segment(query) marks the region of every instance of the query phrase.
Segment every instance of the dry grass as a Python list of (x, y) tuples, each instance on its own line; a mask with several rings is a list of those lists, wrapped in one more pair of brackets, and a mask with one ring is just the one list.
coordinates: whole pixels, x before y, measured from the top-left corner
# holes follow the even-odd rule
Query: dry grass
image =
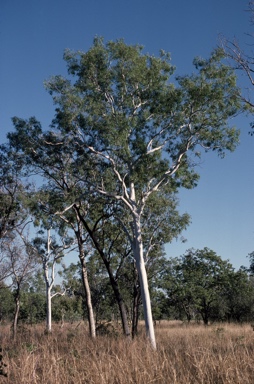
[(56, 325), (52, 335), (45, 335), (42, 326), (23, 329), (15, 343), (11, 342), (10, 328), (2, 326), (0, 340), (3, 351), (3, 360), (7, 365), (6, 369), (8, 374), (7, 378), (0, 376), (0, 383), (17, 384), (127, 384), (133, 383), (138, 384), (222, 384), (226, 383), (239, 384), (254, 384), (254, 333), (250, 325), (239, 326), (235, 325), (216, 325), (207, 327), (195, 325), (186, 326), (176, 322), (162, 322), (156, 326), (158, 348), (156, 352), (152, 351), (142, 335), (134, 341), (130, 342), (121, 337), (101, 336), (94, 341), (88, 338), (85, 326), (68, 325), (61, 329)]

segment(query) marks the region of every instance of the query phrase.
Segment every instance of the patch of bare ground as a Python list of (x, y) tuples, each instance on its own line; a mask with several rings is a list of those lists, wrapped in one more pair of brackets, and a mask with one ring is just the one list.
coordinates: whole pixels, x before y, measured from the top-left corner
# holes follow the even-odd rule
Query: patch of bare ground
[(83, 325), (71, 324), (61, 328), (55, 325), (52, 334), (45, 334), (43, 326), (24, 327), (14, 343), (8, 326), (1, 326), (0, 345), (2, 349), (4, 368), (8, 376), (0, 376), (0, 383), (17, 384), (140, 384), (161, 384), (254, 384), (254, 333), (250, 325), (232, 325), (222, 324), (205, 327), (201, 325), (190, 325), (177, 322), (164, 321), (156, 324), (156, 333), (158, 347), (157, 351), (152, 351), (143, 333), (133, 341), (129, 341), (122, 337), (115, 334), (100, 336), (94, 341), (89, 338), (87, 328)]

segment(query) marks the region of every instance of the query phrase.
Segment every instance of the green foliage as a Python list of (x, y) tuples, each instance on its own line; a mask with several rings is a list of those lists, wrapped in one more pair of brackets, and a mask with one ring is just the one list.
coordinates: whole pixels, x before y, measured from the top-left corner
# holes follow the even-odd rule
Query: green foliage
[[(53, 128), (68, 138), (68, 143), (79, 156), (86, 156), (91, 148), (100, 153), (108, 177), (110, 177), (113, 162), (122, 176), (127, 175), (126, 184), (133, 181), (137, 184), (139, 193), (144, 192), (144, 185), (148, 185), (152, 179), (159, 180), (165, 177), (166, 173), (173, 168), (180, 154), (186, 154), (181, 161), (181, 167), (176, 174), (176, 181), (182, 185), (191, 187), (196, 184), (197, 175), (190, 166), (192, 162), (187, 156), (188, 150), (194, 151), (197, 145), (206, 150), (217, 150), (222, 156), (225, 150), (233, 150), (238, 141), (238, 134), (236, 130), (227, 126), (227, 119), (236, 113), (239, 105), (236, 95), (235, 77), (231, 69), (222, 63), (222, 57), (219, 51), (214, 52), (208, 60), (197, 59), (193, 62), (198, 72), (190, 76), (178, 77), (178, 87), (168, 82), (174, 71), (168, 54), (163, 54), (158, 58), (143, 53), (141, 46), (128, 46), (121, 40), (104, 44), (103, 39), (95, 39), (94, 44), (87, 53), (66, 51), (65, 56), (69, 73), (75, 82), (56, 76), (45, 83), (57, 106)], [(104, 182), (105, 189), (112, 192), (120, 188), (110, 180), (111, 184)]]
[(19, 228), (24, 221), (27, 215), (26, 205), (29, 188), (29, 185), (22, 182), (19, 163), (15, 156), (11, 157), (9, 155), (9, 145), (2, 145), (0, 148), (0, 240), (13, 237), (13, 233), (14, 229)]
[(78, 297), (73, 296), (73, 298), (67, 295), (65, 296), (57, 296), (53, 298), (52, 303), (52, 320), (56, 322), (73, 321), (77, 321), (82, 319), (83, 317), (83, 313), (82, 300)]
[(227, 292), (226, 299), (227, 306), (226, 317), (228, 321), (236, 321), (240, 322), (247, 321), (252, 321), (254, 313), (254, 284), (253, 277), (248, 275), (248, 270), (245, 268), (241, 268), (233, 274), (232, 274), (230, 283), (230, 287)]
[[(90, 280), (90, 286), (95, 317), (97, 323), (102, 320), (106, 320), (110, 321), (114, 317), (118, 318), (118, 309), (116, 301), (109, 277), (103, 261), (96, 252), (90, 256), (87, 265), (88, 275), (93, 277)], [(115, 272), (114, 267), (114, 260), (112, 264), (112, 269), (113, 273)], [(122, 295), (126, 292), (125, 290), (121, 291)], [(119, 283), (121, 283), (121, 279), (119, 279)]]
[(235, 272), (231, 264), (227, 261), (223, 261), (214, 251), (205, 248), (202, 250), (189, 250), (181, 257), (171, 260), (168, 267), (163, 275), (162, 280), (159, 285), (165, 291), (168, 298), (168, 304), (173, 307), (178, 308), (178, 312), (180, 316), (184, 313), (188, 320), (201, 316), (204, 323), (207, 324), (209, 320), (233, 320), (240, 321), (252, 312), (253, 301), (252, 297), (253, 288), (250, 283), (247, 272), (243, 270)]
[[(46, 308), (45, 295), (38, 292), (34, 292), (29, 289), (26, 291), (23, 289), (20, 296), (20, 307), (19, 320), (31, 324), (35, 324), (44, 321), (46, 314)], [(8, 322), (12, 320), (15, 309), (15, 299), (14, 301), (15, 292), (8, 287), (4, 286), (0, 288), (0, 320), (4, 322)]]
[(21, 296), (21, 303), (19, 318), (22, 322), (25, 322), (30, 324), (34, 324), (39, 323), (44, 321), (46, 317), (46, 302), (45, 293), (44, 295), (38, 292), (28, 292), (24, 293), (24, 291)]
[(45, 291), (46, 287), (45, 286), (45, 282), (42, 269), (35, 272), (35, 273), (32, 277), (29, 282), (29, 290), (31, 293), (35, 293), (40, 294), (45, 296)]
[(11, 290), (6, 286), (2, 286), (0, 289), (0, 320), (3, 321), (9, 321), (12, 319), (14, 311), (14, 305), (13, 296)]
[[(66, 51), (64, 56), (69, 75), (66, 79), (61, 76), (54, 76), (45, 84), (57, 107), (55, 117), (49, 130), (44, 132), (39, 122), (34, 118), (25, 120), (15, 117), (13, 121), (16, 131), (8, 135), (12, 151), (20, 155), (24, 172), (27, 176), (34, 172), (45, 180), (45, 184), (30, 199), (29, 206), (37, 225), (42, 224), (46, 229), (49, 223), (61, 233), (71, 228), (82, 244), (86, 244), (91, 257), (89, 261), (89, 274), (91, 278), (94, 305), (98, 305), (97, 316), (107, 316), (107, 309), (114, 304), (104, 266), (109, 274), (111, 284), (119, 298), (119, 286), (126, 301), (139, 285), (133, 269), (133, 255), (138, 260), (137, 249), (144, 250), (144, 256), (151, 282), (159, 267), (164, 244), (180, 234), (190, 221), (188, 214), (180, 215), (177, 209), (177, 192), (180, 187), (193, 188), (197, 184), (198, 175), (195, 169), (196, 156), (210, 150), (216, 151), (222, 157), (227, 150), (233, 151), (238, 143), (238, 131), (228, 125), (228, 119), (234, 116), (240, 107), (234, 73), (224, 62), (220, 50), (213, 52), (209, 59), (195, 59), (193, 75), (172, 78), (175, 70), (171, 63), (169, 54), (162, 51), (158, 58), (144, 53), (141, 45), (129, 46), (122, 40), (104, 42), (102, 38), (96, 38), (91, 48), (86, 52), (76, 52)], [(192, 304), (195, 295), (195, 308), (204, 317), (204, 297), (209, 309), (215, 301), (205, 283), (194, 288), (206, 271), (206, 265), (198, 262), (199, 255), (193, 262), (197, 272), (196, 277), (186, 270), (193, 283), (189, 295), (188, 309)], [(212, 251), (205, 250), (209, 273), (218, 261)], [(70, 304), (67, 298), (56, 298), (67, 308)], [(210, 284), (217, 289), (221, 282), (212, 280)], [(104, 262), (103, 268), (97, 258), (95, 248)], [(132, 287), (127, 294), (126, 286)]]

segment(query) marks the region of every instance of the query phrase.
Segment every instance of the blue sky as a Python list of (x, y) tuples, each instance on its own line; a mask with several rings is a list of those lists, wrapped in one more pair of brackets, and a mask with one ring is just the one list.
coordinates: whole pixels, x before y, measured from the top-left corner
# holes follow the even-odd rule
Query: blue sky
[[(43, 81), (56, 74), (66, 74), (66, 68), (62, 56), (65, 48), (86, 50), (91, 46), (94, 35), (104, 36), (105, 40), (124, 38), (127, 44), (143, 44), (145, 52), (157, 55), (160, 49), (171, 52), (172, 64), (176, 66), (176, 74), (189, 74), (193, 70), (192, 61), (195, 56), (208, 57), (213, 48), (218, 44), (218, 35), (222, 34), (231, 39), (237, 37), (243, 47), (248, 38), (245, 33), (250, 31), (249, 14), (246, 10), (249, 1), (239, 0), (112, 0), (0, 0), (0, 139), (1, 143), (5, 141), (6, 133), (12, 130), (11, 116), (26, 118), (36, 115), (46, 130), (54, 115), (54, 108), (51, 98), (44, 89)], [(180, 191), (180, 212), (187, 211), (192, 217), (192, 224), (183, 235), (188, 241), (183, 244), (177, 240), (165, 248), (169, 256), (178, 256), (191, 247), (198, 248), (209, 247), (224, 259), (229, 259), (237, 269), (240, 265), (248, 265), (247, 255), (254, 250), (254, 177), (253, 173), (254, 155), (254, 139), (248, 135), (250, 118), (242, 116), (231, 122), (241, 128), (241, 144), (233, 154), (229, 153), (224, 160), (219, 159), (213, 154), (206, 155), (199, 166), (201, 176), (198, 187), (191, 191)], [(240, 85), (244, 83), (244, 77), (239, 78)]]

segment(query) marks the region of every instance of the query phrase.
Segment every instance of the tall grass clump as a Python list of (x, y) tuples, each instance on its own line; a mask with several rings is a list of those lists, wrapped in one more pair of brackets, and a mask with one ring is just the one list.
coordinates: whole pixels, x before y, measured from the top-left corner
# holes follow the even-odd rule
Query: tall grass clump
[(87, 328), (83, 325), (77, 326), (73, 324), (60, 328), (55, 324), (52, 334), (45, 334), (43, 326), (26, 327), (21, 330), (14, 343), (8, 327), (1, 326), (1, 337), (2, 357), (8, 377), (0, 376), (0, 383), (17, 384), (140, 384), (148, 383), (159, 384), (222, 384), (226, 383), (239, 384), (254, 384), (254, 333), (250, 325), (215, 325), (206, 327), (199, 325), (187, 325), (171, 322), (163, 322), (156, 327), (158, 346), (157, 351), (153, 351), (142, 333), (133, 341), (129, 341), (123, 337), (114, 335), (100, 336), (95, 340), (89, 338)]

